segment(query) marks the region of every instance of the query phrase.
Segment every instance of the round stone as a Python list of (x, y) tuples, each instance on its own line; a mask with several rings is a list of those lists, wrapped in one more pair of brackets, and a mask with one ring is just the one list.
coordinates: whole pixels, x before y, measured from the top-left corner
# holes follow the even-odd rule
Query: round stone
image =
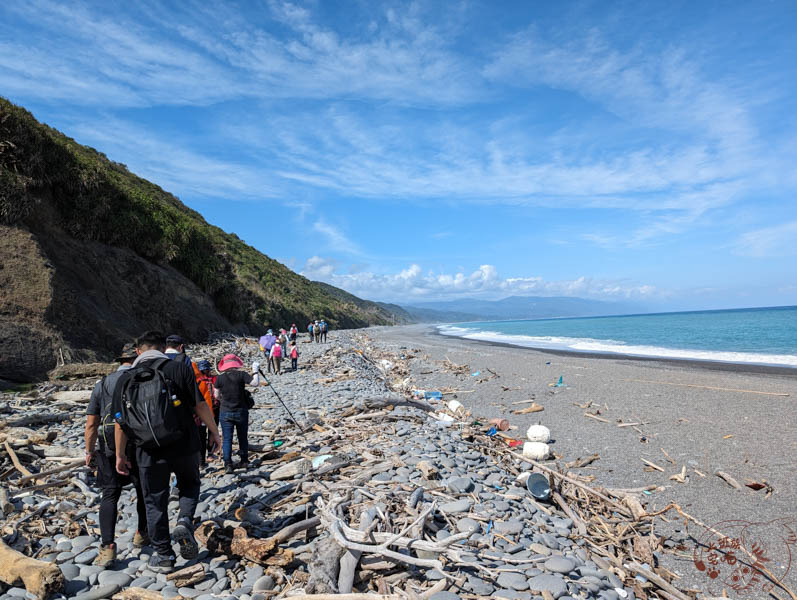
[(521, 591), (525, 590), (529, 588), (529, 584), (526, 576), (521, 573), (505, 572), (500, 574), (496, 581), (497, 585), (503, 588)]
[(440, 506), (440, 511), (446, 514), (454, 514), (458, 513), (467, 512), (471, 505), (471, 500), (465, 498), (463, 499), (447, 503)]
[(74, 596), (73, 600), (101, 600), (109, 597), (118, 592), (121, 588), (121, 586), (117, 584), (108, 584), (99, 586), (80, 594)]
[(565, 580), (557, 575), (542, 574), (534, 577), (528, 580), (528, 586), (531, 591), (540, 593), (547, 590), (555, 598), (559, 598), (567, 593), (567, 586)]
[(575, 567), (575, 563), (571, 559), (560, 556), (553, 556), (544, 562), (544, 567), (548, 570), (557, 573), (565, 574), (571, 572)]
[(275, 586), (275, 582), (273, 578), (268, 575), (264, 575), (255, 581), (253, 585), (253, 591), (257, 592), (268, 591), (273, 590)]
[(481, 527), (479, 522), (473, 519), (469, 518), (463, 518), (458, 520), (456, 525), (459, 532), (464, 533), (472, 533), (480, 531)]

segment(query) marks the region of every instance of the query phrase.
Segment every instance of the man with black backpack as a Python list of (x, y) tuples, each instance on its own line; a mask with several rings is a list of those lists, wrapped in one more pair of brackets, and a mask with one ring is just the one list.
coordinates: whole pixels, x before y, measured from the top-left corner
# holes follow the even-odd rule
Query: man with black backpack
[[(134, 343), (130, 343), (125, 345), (117, 360), (120, 364), (119, 368), (96, 383), (91, 395), (89, 405), (86, 412), (87, 418), (85, 430), (86, 456), (86, 464), (89, 465), (93, 459), (97, 467), (97, 485), (101, 490), (102, 498), (99, 510), (99, 521), (101, 536), (101, 545), (94, 564), (106, 568), (112, 568), (116, 560), (117, 548), (114, 542), (119, 500), (124, 486), (132, 482), (136, 492), (136, 508), (138, 516), (138, 527), (133, 540), (134, 547), (142, 547), (150, 543), (147, 533), (147, 522), (144, 498), (136, 464), (128, 476), (117, 473), (115, 466), (115, 445), (114, 432), (115, 422), (112, 410), (113, 392), (120, 378), (132, 365), (137, 356)], [(128, 450), (128, 456), (134, 457)]]
[(194, 421), (194, 413), (208, 428), (214, 448), (221, 445), (217, 427), (211, 411), (197, 387), (193, 370), (183, 362), (170, 359), (164, 352), (166, 341), (161, 332), (149, 331), (139, 337), (136, 343), (137, 357), (132, 366), (121, 378), (115, 389), (113, 403), (116, 449), (116, 471), (127, 475), (131, 467), (126, 451), (128, 437), (133, 443), (146, 505), (148, 529), (152, 544), (156, 551), (149, 560), (149, 569), (162, 573), (172, 571), (176, 560), (169, 531), (168, 509), (170, 474), (175, 473), (179, 497), (179, 512), (177, 522), (172, 534), (183, 558), (189, 559), (197, 557), (198, 546), (193, 535), (193, 522), (200, 491), (198, 428)]

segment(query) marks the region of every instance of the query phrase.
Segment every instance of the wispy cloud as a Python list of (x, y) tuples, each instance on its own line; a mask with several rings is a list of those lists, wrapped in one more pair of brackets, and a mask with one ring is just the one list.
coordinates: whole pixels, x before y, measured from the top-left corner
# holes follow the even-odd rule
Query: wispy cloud
[(501, 277), (494, 265), (482, 265), (470, 273), (449, 273), (425, 271), (417, 264), (412, 264), (399, 272), (390, 274), (380, 274), (364, 270), (351, 273), (339, 273), (341, 263), (334, 260), (315, 256), (308, 260), (301, 272), (306, 277), (327, 282), (358, 295), (375, 300), (442, 299), (465, 295), (489, 297), (519, 295), (566, 296), (589, 297), (597, 299), (647, 299), (658, 293), (654, 286), (624, 281), (603, 280), (586, 277), (581, 277), (571, 280), (547, 281), (540, 277)]
[(759, 258), (793, 256), (797, 254), (797, 220), (777, 225), (763, 228), (745, 233), (737, 240), (734, 250), (738, 254)]
[(337, 252), (353, 255), (358, 255), (362, 253), (357, 245), (345, 235), (341, 229), (329, 223), (322, 219), (318, 219), (313, 224), (313, 230), (322, 236), (325, 240), (328, 248)]
[(6, 4), (0, 10), (29, 21), (34, 31), (45, 29), (58, 32), (58, 36), (42, 35), (34, 43), (24, 34), (7, 30), (9, 41), (0, 46), (0, 85), (7, 93), (37, 96), (46, 101), (69, 100), (78, 104), (107, 106), (198, 105), (243, 98), (361, 98), (413, 104), (459, 103), (474, 96), (467, 61), (449, 49), (447, 40), (425, 22), (417, 7), (386, 10), (356, 37), (348, 39), (316, 22), (313, 12), (287, 2), (268, 2), (265, 8), (250, 6), (251, 16), (229, 6), (190, 3), (182, 7), (134, 4), (125, 10), (117, 5), (111, 17), (95, 6), (78, 2), (65, 4), (41, 0)]

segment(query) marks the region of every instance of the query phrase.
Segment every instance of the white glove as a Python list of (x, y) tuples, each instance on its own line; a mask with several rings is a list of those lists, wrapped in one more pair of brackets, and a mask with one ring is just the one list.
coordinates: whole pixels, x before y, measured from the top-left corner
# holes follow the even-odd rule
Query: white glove
[(260, 363), (258, 362), (253, 362), (252, 365), (252, 372), (254, 373), (258, 373), (260, 368)]

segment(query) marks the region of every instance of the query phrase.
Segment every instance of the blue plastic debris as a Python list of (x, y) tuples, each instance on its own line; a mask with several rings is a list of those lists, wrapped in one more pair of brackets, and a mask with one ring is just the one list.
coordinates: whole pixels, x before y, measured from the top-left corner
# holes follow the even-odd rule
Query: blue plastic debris
[(476, 377), (476, 376), (480, 375), (480, 371), (477, 371), (471, 374), (472, 377)]
[(487, 431), (486, 436), (487, 434), (490, 438), (491, 437), (495, 436), (497, 432), (497, 428), (494, 426), (493, 426)]
[(439, 391), (425, 391), (424, 394), (424, 398), (427, 399), (438, 399), (442, 398), (442, 393)]

